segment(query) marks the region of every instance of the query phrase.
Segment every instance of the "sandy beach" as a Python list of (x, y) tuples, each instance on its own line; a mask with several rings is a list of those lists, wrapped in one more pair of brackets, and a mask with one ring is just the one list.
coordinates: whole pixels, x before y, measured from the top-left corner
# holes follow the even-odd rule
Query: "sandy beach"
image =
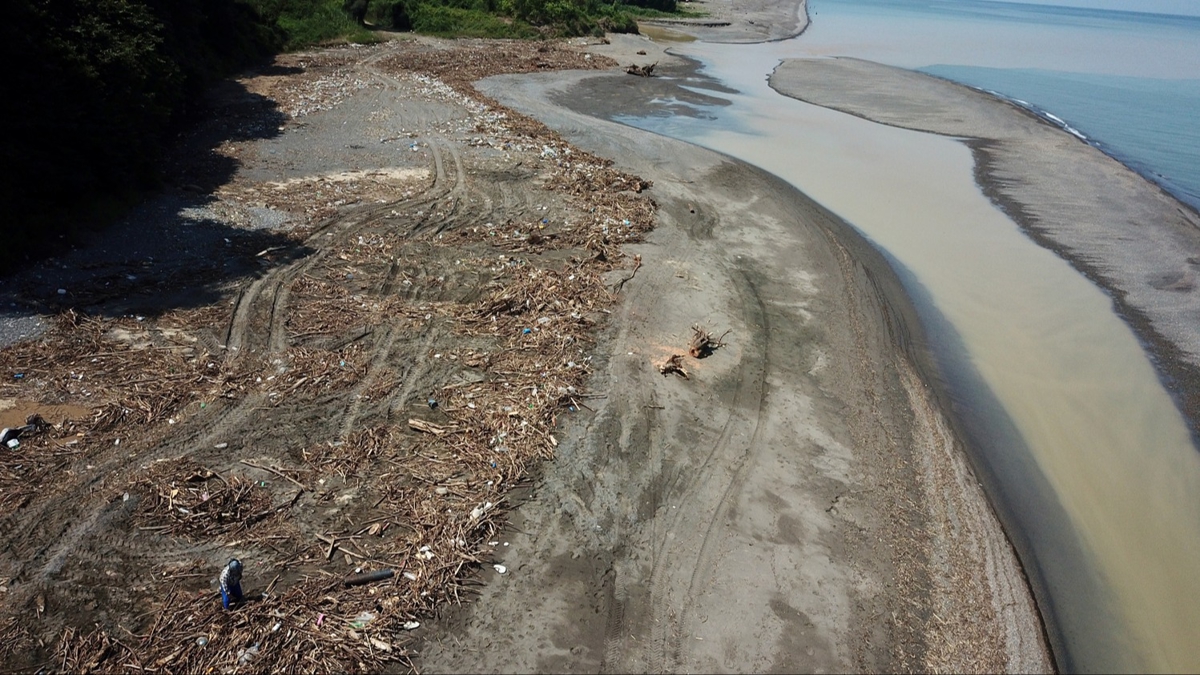
[[(23, 374), (0, 393), (16, 412), (51, 403), (83, 406), (81, 420), (59, 419), (1, 465), (0, 627), (15, 631), (0, 660), (19, 668), (51, 661), (111, 670), (135, 662), (193, 668), (229, 666), (255, 644), (255, 668), (359, 668), (448, 672), (901, 671), (1048, 672), (1054, 665), (1023, 570), (928, 382), (919, 323), (887, 261), (844, 222), (775, 176), (713, 152), (600, 119), (610, 109), (645, 100), (658, 83), (622, 72), (635, 61), (678, 75), (695, 68), (639, 35), (500, 51), (496, 44), (403, 38), (385, 45), (294, 55), (217, 93), (215, 126), (202, 128), (174, 187), (102, 242), (5, 282), (4, 297), (52, 316), (42, 352), (19, 341), (4, 357)], [(748, 10), (711, 2), (711, 25), (671, 25), (705, 40), (737, 42), (787, 38), (807, 25), (803, 4), (763, 3)], [(233, 554), (250, 562), (247, 589), (267, 594), (238, 614), (220, 613), (212, 578)], [(711, 355), (681, 360), (688, 377), (659, 372), (668, 356), (687, 353), (695, 325), (721, 338)], [(898, 106), (868, 107), (805, 83), (817, 103), (894, 123)], [(232, 502), (253, 524), (236, 528), (199, 505), (236, 492)], [(400, 571), (387, 585), (342, 588), (345, 576), (379, 567)], [(776, 74), (779, 88), (793, 94), (801, 78), (825, 73), (784, 69)], [(110, 352), (128, 357), (120, 368), (87, 365)], [(147, 226), (170, 235), (157, 248), (144, 242)], [(138, 368), (169, 374), (150, 391)], [(899, 77), (849, 64), (882, 83)]]
[[(422, 664), (433, 673), (470, 670), (539, 671), (1049, 670), (1040, 623), (1015, 556), (968, 467), (957, 440), (913, 367), (915, 321), (887, 263), (843, 223), (779, 180), (709, 151), (562, 109), (556, 102), (570, 101), (574, 110), (610, 112), (628, 100), (645, 100), (655, 84), (619, 75), (548, 75), (484, 81), (482, 91), (545, 122), (580, 147), (616, 159), (624, 169), (654, 177), (660, 224), (638, 251), (646, 267), (627, 287), (616, 327), (601, 349), (609, 354), (608, 376), (595, 386), (606, 395), (522, 508), (503, 560), (521, 575), (549, 581), (528, 586), (514, 577), (497, 578), (425, 646)], [(644, 364), (665, 357), (697, 321), (747, 338), (698, 365), (690, 381), (663, 378)], [(656, 52), (634, 57), (645, 41), (625, 37), (599, 49), (623, 62), (639, 59), (686, 71), (689, 66)]]

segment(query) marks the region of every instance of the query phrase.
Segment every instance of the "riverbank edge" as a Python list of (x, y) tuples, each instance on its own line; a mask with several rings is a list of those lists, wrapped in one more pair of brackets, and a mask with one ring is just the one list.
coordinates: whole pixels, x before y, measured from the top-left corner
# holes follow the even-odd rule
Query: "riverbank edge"
[[(974, 179), (981, 192), (1037, 244), (1066, 262), (1111, 298), (1114, 312), (1131, 328), (1196, 441), (1197, 436), (1198, 366), (1185, 345), (1195, 338), (1179, 320), (1195, 304), (1190, 267), (1200, 261), (1200, 238), (1195, 211), (1115, 158), (1006, 98), (934, 75), (846, 57), (823, 59), (787, 59), (773, 72), (769, 85), (782, 95), (888, 126), (939, 135), (960, 141), (972, 151)], [(1072, 656), (1054, 627), (1055, 610), (1044, 590), (1040, 593), (1036, 558), (1022, 544), (1019, 530), (1010, 535), (1025, 564), (1061, 665), (1071, 669)], [(991, 480), (988, 498), (1007, 523), (1005, 498)], [(853, 77), (861, 89), (853, 92), (835, 85), (812, 87), (813, 83), (839, 81)], [(988, 459), (972, 456), (977, 472), (989, 482)], [(787, 77), (805, 67), (820, 67), (806, 76)], [(955, 420), (961, 435), (971, 438), (962, 420)], [(904, 100), (893, 97), (902, 90)]]
[(698, 19), (642, 19), (638, 23), (681, 32), (703, 42), (731, 44), (747, 44), (782, 41), (800, 36), (812, 24), (806, 0), (743, 0), (735, 4), (732, 0), (704, 0), (704, 9), (708, 16)]
[[(1009, 539), (972, 469), (960, 435), (946, 419), (944, 402), (935, 395), (937, 379), (928, 377), (928, 344), (913, 305), (890, 261), (857, 231), (785, 181), (759, 169), (723, 155), (725, 160), (778, 184), (821, 215), (816, 228), (833, 254), (824, 264), (857, 289), (860, 303), (870, 308), (875, 343), (900, 372), (898, 390), (863, 392), (864, 396), (885, 396), (901, 402), (912, 412), (905, 443), (919, 474), (917, 501), (933, 499), (929, 521), (937, 524), (908, 535), (936, 540), (927, 555), (940, 561), (929, 590), (945, 606), (956, 606), (961, 613), (972, 603), (963, 599), (970, 595), (987, 605), (1003, 646), (1005, 670), (1018, 672), (1054, 669), (1054, 657), (1028, 579)], [(541, 119), (576, 143), (575, 135), (605, 136), (590, 123), (551, 120), (505, 96), (504, 103)], [(937, 640), (955, 630), (930, 625), (924, 628), (933, 650), (954, 644), (954, 640)], [(622, 60), (634, 52), (616, 39), (612, 45), (594, 49)], [(620, 151), (583, 144), (585, 148), (617, 159), (619, 165), (627, 164)], [(480, 604), (505, 605), (513, 599), (497, 588), (495, 597), (483, 598)], [(659, 184), (663, 177), (636, 162), (626, 168), (641, 171)], [(965, 581), (953, 570), (955, 564), (974, 569), (963, 574)], [(492, 622), (491, 611), (482, 611), (463, 623), (475, 623), (483, 613)], [(450, 667), (444, 656), (438, 656), (436, 667)], [(961, 537), (971, 554), (966, 556), (959, 550)], [(561, 82), (576, 76), (565, 73), (555, 77)], [(961, 513), (968, 524), (951, 523)], [(957, 641), (968, 649), (975, 643), (961, 639)], [(567, 108), (586, 114), (577, 104)], [(657, 56), (637, 51), (646, 60)], [(538, 543), (522, 541), (522, 548)], [(564, 96), (577, 103), (580, 97)], [(624, 51), (623, 57), (611, 52)]]
[[(827, 239), (831, 248), (849, 249), (849, 256), (859, 267), (866, 280), (860, 291), (871, 297), (885, 316), (882, 323), (901, 363), (908, 367), (924, 390), (909, 387), (908, 396), (914, 410), (928, 404), (933, 417), (941, 417), (946, 423), (950, 449), (942, 461), (969, 475), (979, 492), (972, 496), (981, 501), (997, 530), (991, 536), (998, 535), (1019, 576), (1022, 590), (1017, 592), (1027, 603), (1036, 624), (1036, 636), (1009, 634), (1010, 644), (1035, 642), (1040, 656), (1027, 652), (1020, 655), (1010, 653), (1010, 672), (1027, 672), (1040, 667), (1060, 672), (1065, 659), (1069, 661), (1062, 636), (1052, 629), (1054, 610), (1047, 599), (1045, 606), (1038, 600), (1049, 596), (1038, 592), (1035, 581), (1039, 576), (1026, 568), (1023, 552), (1029, 550), (1014, 533), (991, 493), (996, 483), (986, 467), (979, 464), (969, 449), (971, 435), (957, 416), (938, 363), (931, 352), (925, 329), (892, 260), (851, 225), (813, 200), (797, 188), (793, 188), (826, 216), (815, 225)], [(792, 4), (801, 20), (797, 30), (757, 40), (736, 39), (720, 33), (730, 27), (690, 26), (677, 22), (662, 26), (685, 33), (700, 41), (731, 44), (780, 41), (799, 37), (812, 24), (806, 0), (774, 3), (775, 9)], [(1007, 605), (1002, 609), (1010, 631), (1021, 632), (1018, 605), (1023, 603), (1008, 590)], [(955, 496), (970, 501), (963, 485)], [(665, 47), (662, 54), (681, 58)], [(981, 525), (989, 516), (975, 515)], [(745, 164), (736, 158), (726, 157), (727, 161)], [(755, 23), (748, 15), (741, 22)], [(978, 183), (979, 158), (975, 162)], [(1026, 659), (1018, 665), (1017, 658)], [(932, 488), (929, 481), (923, 487)]]

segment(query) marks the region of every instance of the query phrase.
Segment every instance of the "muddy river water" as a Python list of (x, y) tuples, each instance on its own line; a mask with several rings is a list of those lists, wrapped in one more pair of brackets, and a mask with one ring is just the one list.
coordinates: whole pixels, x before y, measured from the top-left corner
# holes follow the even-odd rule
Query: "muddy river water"
[(1066, 670), (1200, 670), (1200, 574), (1200, 458), (1184, 420), (1132, 330), (1113, 312), (1111, 298), (1052, 252), (1037, 245), (985, 196), (974, 180), (972, 152), (959, 140), (889, 127), (785, 98), (768, 87), (766, 79), (782, 55), (779, 45), (724, 45), (685, 43), (673, 51), (702, 61), (705, 74), (740, 92), (723, 96), (731, 105), (702, 108), (696, 116), (653, 117), (622, 121), (723, 152), (779, 175), (847, 221), (887, 254), (914, 300), (953, 413), (968, 437), (979, 473), (1027, 568), (1061, 667)]

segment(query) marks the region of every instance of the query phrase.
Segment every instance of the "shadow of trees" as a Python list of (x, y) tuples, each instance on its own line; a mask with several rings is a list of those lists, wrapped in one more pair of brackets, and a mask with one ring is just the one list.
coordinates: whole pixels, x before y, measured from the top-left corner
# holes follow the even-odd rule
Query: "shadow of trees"
[[(93, 315), (119, 316), (131, 314), (155, 316), (172, 309), (198, 307), (216, 302), (237, 283), (313, 252), (286, 231), (286, 214), (266, 208), (244, 208), (234, 224), (227, 207), (212, 192), (234, 178), (241, 161), (219, 150), (229, 142), (264, 140), (279, 135), (287, 117), (271, 100), (251, 92), (237, 81), (227, 80), (214, 85), (194, 108), (187, 125), (177, 134), (163, 156), (160, 172), (164, 185), (158, 191), (142, 193), (142, 198), (106, 228), (86, 233), (42, 260), (10, 266), (0, 284), (0, 312), (9, 316), (56, 313), (70, 309)], [(267, 66), (263, 71), (283, 75), (297, 69)]]

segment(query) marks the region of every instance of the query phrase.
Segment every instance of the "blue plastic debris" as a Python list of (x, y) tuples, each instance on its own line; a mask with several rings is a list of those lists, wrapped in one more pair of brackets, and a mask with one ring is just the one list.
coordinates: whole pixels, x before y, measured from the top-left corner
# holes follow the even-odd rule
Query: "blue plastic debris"
[(530, 328), (524, 328), (522, 331), (523, 334), (529, 334), (532, 332)]
[(236, 558), (230, 560), (222, 571), (219, 578), (220, 590), (224, 609), (228, 610), (233, 603), (239, 603), (245, 601), (241, 587), (241, 581), (243, 569), (243, 564)]

